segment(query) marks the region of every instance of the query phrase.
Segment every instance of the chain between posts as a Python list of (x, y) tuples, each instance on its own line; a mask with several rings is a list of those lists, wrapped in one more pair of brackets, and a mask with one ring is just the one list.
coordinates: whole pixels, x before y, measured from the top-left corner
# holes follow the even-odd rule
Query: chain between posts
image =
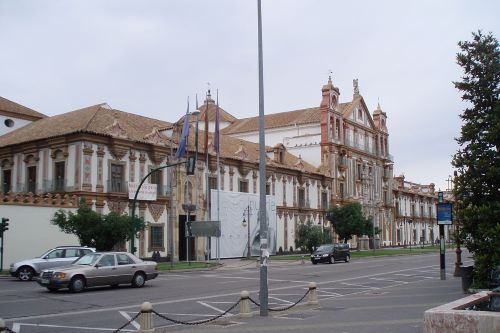
[[(268, 308), (269, 311), (280, 312), (280, 311), (284, 311), (290, 309), (298, 304), (308, 295), (311, 290), (310, 288), (298, 301), (288, 306), (281, 308)], [(249, 296), (249, 300), (254, 304), (259, 307), (260, 307), (260, 304), (254, 300), (250, 297)]]
[(225, 312), (218, 315), (209, 319), (191, 322), (186, 322), (174, 319), (169, 318), (159, 313), (154, 310), (152, 310), (152, 312), (161, 318), (168, 321), (172, 322), (176, 324), (193, 325), (198, 325), (203, 324), (214, 321), (224, 316), (230, 312), (232, 310), (239, 304), (241, 300), (237, 302), (227, 310)]
[(127, 326), (136, 319), (138, 318), (141, 313), (142, 312), (138, 312), (135, 316), (130, 319), (127, 323), (123, 325), (119, 328), (112, 332), (115, 333), (120, 332), (121, 330)]

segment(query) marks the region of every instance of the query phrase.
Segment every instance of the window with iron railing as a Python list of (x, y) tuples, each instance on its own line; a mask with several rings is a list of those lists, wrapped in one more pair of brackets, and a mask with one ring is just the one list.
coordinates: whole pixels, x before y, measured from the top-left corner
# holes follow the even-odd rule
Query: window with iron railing
[(111, 177), (109, 182), (108, 180), (108, 191), (113, 192), (126, 192), (129, 190), (128, 189), (124, 180), (124, 165), (118, 164), (113, 164), (112, 162), (111, 167)]
[(298, 191), (298, 206), (301, 208), (305, 208), (306, 206), (305, 189), (303, 188), (299, 188)]
[(149, 226), (150, 232), (150, 239), (149, 250), (152, 251), (164, 251), (164, 229), (163, 225), (151, 225)]
[(3, 193), (7, 193), (11, 191), (11, 170), (3, 170), (2, 179), (2, 191)]
[(239, 183), (239, 192), (249, 193), (248, 192), (248, 180), (240, 180)]
[(36, 172), (37, 174), (37, 170), (36, 166), (30, 166), (28, 167), (27, 168), (27, 180), (26, 192), (36, 193), (37, 181), (37, 177)]

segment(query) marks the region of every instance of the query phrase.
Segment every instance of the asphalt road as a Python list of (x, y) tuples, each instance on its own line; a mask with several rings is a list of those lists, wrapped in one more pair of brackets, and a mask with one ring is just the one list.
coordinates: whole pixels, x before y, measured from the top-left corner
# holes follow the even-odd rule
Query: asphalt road
[[(462, 297), (461, 280), (452, 276), (454, 268), (454, 252), (447, 252), (447, 280), (439, 280), (439, 254), (431, 254), (355, 259), (348, 263), (324, 264), (271, 262), (268, 271), (269, 307), (276, 309), (286, 307), (298, 301), (307, 291), (309, 282), (315, 282), (318, 287), (319, 306), (305, 306), (305, 300), (290, 310), (279, 312), (269, 312), (269, 317), (260, 317), (257, 306), (253, 305), (254, 317), (243, 319), (233, 315), (238, 313), (239, 307), (235, 308), (220, 320), (201, 325), (190, 325), (176, 324), (155, 316), (154, 324), (158, 332), (288, 332), (337, 332), (341, 333), (368, 332), (422, 332), (423, 312), (428, 309)], [(161, 274), (157, 279), (147, 282), (145, 287), (138, 289), (127, 286), (91, 289), (75, 295), (68, 291), (50, 292), (33, 282), (21, 282), (11, 278), (0, 278), (0, 317), (6, 321), (8, 327), (17, 332), (112, 332), (130, 320), (139, 310), (144, 301), (151, 302), (155, 311), (169, 318), (186, 322), (208, 319), (223, 313), (238, 301), (242, 290), (248, 290), (252, 299), (259, 301), (259, 270), (254, 263), (249, 264), (238, 260), (224, 261), (226, 267), (214, 270), (196, 271)], [(135, 331), (139, 327), (137, 320), (123, 328), (123, 332)], [(465, 255), (465, 265), (472, 264)]]

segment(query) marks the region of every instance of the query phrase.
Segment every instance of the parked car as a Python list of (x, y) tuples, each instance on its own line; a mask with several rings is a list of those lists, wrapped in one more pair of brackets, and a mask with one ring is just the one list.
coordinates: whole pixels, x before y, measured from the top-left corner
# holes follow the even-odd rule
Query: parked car
[(19, 278), (22, 281), (29, 281), (35, 276), (39, 275), (42, 270), (52, 268), (69, 265), (77, 259), (88, 253), (95, 252), (95, 249), (84, 246), (60, 246), (46, 252), (39, 257), (20, 261), (11, 264), (9, 269), (11, 276)]
[(43, 270), (37, 281), (41, 286), (45, 287), (50, 291), (56, 291), (63, 288), (68, 288), (73, 292), (79, 292), (88, 287), (101, 286), (105, 285), (116, 286), (120, 284), (131, 284), (135, 287), (142, 287), (146, 281), (158, 277), (157, 263), (153, 261), (144, 261), (129, 253), (125, 252), (96, 252), (90, 253), (82, 257), (69, 266), (53, 269)]
[(320, 262), (334, 263), (336, 261), (343, 260), (346, 262), (350, 262), (350, 251), (349, 244), (337, 243), (333, 244), (326, 244), (322, 245), (311, 254), (311, 261), (314, 265)]

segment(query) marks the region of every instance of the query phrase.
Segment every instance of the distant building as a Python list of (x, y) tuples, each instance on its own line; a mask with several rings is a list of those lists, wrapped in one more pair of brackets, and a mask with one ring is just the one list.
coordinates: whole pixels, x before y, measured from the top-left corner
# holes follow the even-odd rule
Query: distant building
[[(50, 117), (0, 98), (0, 115), (18, 119), (31, 118), (24, 124), (17, 121), (0, 139), (0, 174), (2, 185), (0, 200), (2, 215), (10, 218), (11, 226), (5, 241), (7, 263), (34, 254), (27, 251), (42, 252), (48, 248), (77, 242), (74, 236), (61, 234), (49, 221), (59, 208), (75, 211), (79, 198), (83, 198), (99, 213), (115, 212), (132, 214), (129, 185), (137, 184), (154, 168), (176, 162), (174, 157), (178, 147), (183, 121), (183, 116), (174, 123), (148, 118), (114, 109), (105, 103)], [(339, 103), (340, 92), (330, 79), (323, 88), (319, 107), (265, 115), (266, 158), (266, 193), (275, 196), (277, 221), (276, 248), (285, 251), (295, 248), (295, 232), (299, 224), (311, 221), (328, 232), (332, 230), (324, 215), (331, 206), (354, 202), (361, 203), (365, 212), (382, 231), (379, 244), (392, 245), (423, 239), (429, 241), (436, 235), (431, 225), (435, 215), (435, 196), (433, 186), (412, 184), (393, 176), (393, 159), (389, 152), (389, 136), (386, 113), (378, 106), (371, 114), (354, 80), (354, 95), (347, 103)], [(182, 205), (187, 203), (196, 205), (196, 209), (190, 213), (192, 221), (209, 221), (212, 204), (209, 192), (217, 187), (217, 174), (220, 174), (220, 190), (236, 192), (259, 193), (259, 168), (258, 117), (238, 119), (221, 108), (219, 115), (221, 133), (220, 162), (218, 170), (213, 140), (217, 105), (209, 93), (197, 113), (189, 113), (190, 131), (187, 148), (188, 154), (198, 156), (195, 175), (187, 175), (185, 165), (169, 167), (150, 175), (144, 184), (156, 189), (156, 195), (138, 200), (135, 214), (144, 218), (147, 226), (139, 235), (135, 243), (139, 257), (151, 257), (155, 251), (177, 260), (187, 260), (186, 223), (188, 216)], [(189, 259), (205, 260), (210, 245), (207, 237), (198, 237), (189, 243)], [(368, 238), (351, 240), (364, 248), (368, 248)], [(242, 223), (245, 214), (241, 211), (241, 220), (233, 223)], [(198, 144), (194, 143), (198, 127)], [(25, 243), (30, 243), (30, 250), (26, 250)], [(121, 249), (131, 245), (120, 244)]]
[(0, 97), (0, 136), (15, 130), (24, 126), (32, 122), (46, 117), (46, 115), (40, 113), (29, 108), (16, 103), (2, 97)]

